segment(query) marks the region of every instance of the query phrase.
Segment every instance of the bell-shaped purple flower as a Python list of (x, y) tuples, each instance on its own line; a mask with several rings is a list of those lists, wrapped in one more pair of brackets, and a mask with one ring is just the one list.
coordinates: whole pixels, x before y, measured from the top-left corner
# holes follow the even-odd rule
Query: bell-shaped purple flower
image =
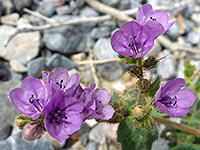
[(132, 57), (137, 58), (141, 57), (144, 55), (153, 47), (154, 43), (154, 36), (151, 32), (149, 27), (147, 26), (142, 26), (135, 21), (131, 21), (126, 23), (121, 27), (121, 29), (117, 31), (116, 31), (113, 35), (111, 39), (111, 45), (114, 51), (115, 51), (121, 55), (127, 57), (134, 58)]
[(60, 68), (56, 68), (51, 71), (49, 75), (49, 79), (48, 79), (51, 86), (52, 93), (55, 93), (57, 91), (63, 91), (64, 93), (68, 91), (73, 90), (77, 85), (79, 80), (79, 76), (78, 73), (73, 74), (70, 78), (68, 72), (65, 68), (58, 67)]
[(108, 120), (112, 117), (115, 111), (111, 105), (107, 105), (110, 100), (110, 93), (105, 89), (100, 90), (99, 88), (95, 89), (94, 89), (96, 85), (94, 83), (92, 84), (91, 84), (89, 88), (84, 89), (82, 93), (79, 98), (83, 103), (83, 113), (82, 111), (83, 120), (95, 118), (95, 119)]
[(195, 94), (190, 90), (186, 88), (183, 88), (185, 83), (184, 79), (180, 78), (179, 78), (168, 81), (165, 85), (163, 85), (157, 93), (155, 99), (154, 98), (155, 104), (155, 108), (173, 117), (178, 116), (186, 115), (189, 111), (188, 107), (190, 107), (194, 104), (195, 100)]
[(155, 38), (162, 34), (170, 28), (174, 23), (174, 21), (169, 23), (169, 17), (167, 13), (168, 12), (162, 11), (164, 10), (159, 10), (153, 11), (153, 9), (151, 5), (150, 4), (146, 4), (141, 7), (139, 7), (137, 14), (137, 19), (139, 24), (143, 26), (147, 25), (148, 26), (149, 26), (151, 30), (155, 37)]
[(65, 139), (66, 139), (72, 134), (78, 130), (80, 129), (83, 120), (81, 114), (83, 107), (83, 106), (82, 102), (72, 97), (68, 97), (61, 91), (57, 91), (53, 96), (51, 99), (51, 100), (46, 108), (44, 123), (46, 129), (51, 136), (55, 138), (60, 142), (61, 142)]
[(50, 99), (50, 90), (46, 86), (44, 87), (42, 83), (39, 79), (31, 77), (26, 77), (22, 82), (21, 88), (16, 88), (11, 91), (10, 94), (11, 103), (15, 106), (15, 108), (23, 114), (30, 117), (34, 120), (44, 113), (44, 109)]

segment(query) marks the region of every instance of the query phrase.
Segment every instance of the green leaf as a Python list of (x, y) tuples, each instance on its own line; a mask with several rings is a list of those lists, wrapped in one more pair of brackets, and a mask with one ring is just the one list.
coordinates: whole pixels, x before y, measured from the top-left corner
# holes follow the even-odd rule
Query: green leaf
[(200, 110), (200, 101), (197, 101), (196, 106), (196, 111)]
[(118, 53), (118, 57), (122, 59), (126, 57), (124, 56), (123, 56), (119, 54)]
[(161, 80), (160, 76), (157, 76), (157, 77), (153, 82), (150, 87), (150, 89), (146, 92), (150, 97), (154, 97), (156, 93), (160, 87)]
[(127, 64), (136, 64), (137, 60), (133, 58), (126, 57), (125, 62)]
[(200, 76), (199, 76), (195, 83), (194, 87), (195, 91), (200, 91)]
[(171, 149), (173, 150), (200, 150), (200, 146), (198, 145), (185, 143), (181, 143), (176, 146)]
[(132, 90), (127, 90), (123, 93), (117, 92), (115, 92), (112, 94), (111, 101), (116, 103), (121, 102), (123, 102), (127, 109), (128, 109), (133, 105), (136, 103), (137, 98), (138, 94), (138, 90), (136, 89), (130, 89)]
[(150, 150), (151, 148), (152, 143), (157, 139), (157, 134), (158, 134), (156, 129), (154, 128), (150, 130), (144, 130), (137, 128), (133, 127), (131, 123), (129, 118), (127, 116), (120, 124), (118, 128), (118, 136), (117, 141), (121, 143), (122, 150)]
[(193, 74), (195, 70), (195, 66), (191, 65), (189, 60), (185, 60), (184, 64), (185, 70), (184, 71), (184, 75), (189, 78), (192, 77)]
[(199, 109), (196, 113), (195, 111), (194, 117), (196, 121), (200, 122), (200, 111)]

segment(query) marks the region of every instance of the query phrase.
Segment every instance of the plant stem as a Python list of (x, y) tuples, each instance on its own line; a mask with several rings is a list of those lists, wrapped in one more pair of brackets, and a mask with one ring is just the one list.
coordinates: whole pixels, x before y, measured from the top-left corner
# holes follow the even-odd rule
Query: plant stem
[(198, 129), (193, 128), (189, 126), (173, 122), (167, 119), (154, 116), (152, 116), (155, 121), (159, 123), (161, 123), (167, 126), (172, 127), (179, 130), (193, 134), (197, 136), (200, 136), (200, 130)]
[(138, 66), (142, 69), (143, 64), (142, 63), (143, 57), (142, 57), (138, 59)]

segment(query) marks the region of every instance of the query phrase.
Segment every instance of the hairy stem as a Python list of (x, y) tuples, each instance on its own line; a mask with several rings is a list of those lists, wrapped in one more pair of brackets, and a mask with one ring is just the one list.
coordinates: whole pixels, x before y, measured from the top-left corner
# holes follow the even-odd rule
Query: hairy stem
[(193, 128), (189, 126), (177, 123), (174, 122), (167, 119), (162, 118), (154, 116), (152, 116), (154, 120), (158, 123), (161, 123), (169, 127), (171, 127), (185, 132), (190, 133), (197, 136), (200, 136), (200, 130), (198, 129)]

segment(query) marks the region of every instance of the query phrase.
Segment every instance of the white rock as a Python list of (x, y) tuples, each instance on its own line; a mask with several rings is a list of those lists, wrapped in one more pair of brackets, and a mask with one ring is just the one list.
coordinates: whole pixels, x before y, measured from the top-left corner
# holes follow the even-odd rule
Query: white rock
[(27, 72), (28, 68), (27, 70), (27, 67), (15, 60), (11, 60), (9, 63), (12, 70), (16, 72), (21, 72), (22, 73), (23, 72)]
[(16, 27), (17, 23), (17, 22), (19, 18), (19, 14), (18, 13), (14, 13), (12, 14), (11, 14), (4, 16), (1, 17), (1, 22), (2, 24), (15, 25)]
[[(15, 60), (22, 64), (25, 64), (30, 60), (38, 55), (40, 43), (40, 33), (38, 32), (31, 32), (27, 33), (22, 33), (15, 36), (10, 42), (7, 47), (3, 47), (5, 46), (2, 44), (0, 44), (0, 57), (2, 57), (7, 60)], [(16, 28), (10, 26), (4, 25), (2, 26), (0, 26), (0, 43), (4, 43), (5, 38), (16, 30)]]

